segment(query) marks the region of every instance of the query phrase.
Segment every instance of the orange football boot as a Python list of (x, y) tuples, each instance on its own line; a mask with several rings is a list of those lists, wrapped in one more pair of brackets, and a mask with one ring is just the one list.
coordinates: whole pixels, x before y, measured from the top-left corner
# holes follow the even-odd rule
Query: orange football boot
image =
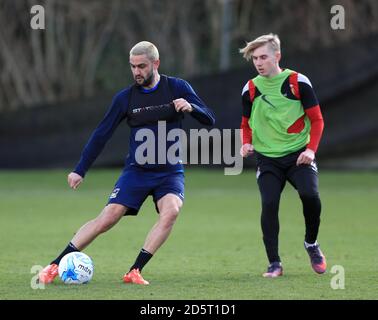
[(126, 283), (131, 283), (144, 285), (148, 285), (149, 283), (148, 281), (144, 280), (139, 270), (140, 269), (132, 269), (132, 270), (123, 276), (123, 281)]
[(42, 270), (40, 271), (39, 275), (39, 279), (40, 283), (50, 284), (58, 275), (58, 265), (56, 264), (51, 264), (47, 266)]

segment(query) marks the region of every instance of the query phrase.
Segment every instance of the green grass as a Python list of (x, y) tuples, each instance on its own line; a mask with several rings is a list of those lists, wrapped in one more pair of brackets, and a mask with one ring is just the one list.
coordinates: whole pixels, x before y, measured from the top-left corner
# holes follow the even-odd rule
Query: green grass
[[(93, 258), (95, 265), (94, 277), (89, 284), (80, 286), (63, 285), (58, 279), (43, 290), (32, 289), (30, 283), (34, 275), (31, 271), (32, 265), (44, 265), (51, 261), (62, 249), (81, 225), (98, 214), (104, 205), (120, 170), (94, 170), (89, 173), (83, 185), (75, 192), (66, 186), (66, 171), (0, 171), (0, 299), (187, 299), (367, 299), (378, 299), (378, 173), (358, 173), (322, 172), (320, 176), (320, 189), (323, 207), (322, 218), (319, 240), (327, 257), (329, 271), (320, 277), (311, 270), (303, 245), (304, 225), (299, 198), (291, 186), (287, 185), (282, 198), (280, 210), (280, 252), (286, 275), (277, 279), (263, 279), (261, 273), (265, 270), (267, 262), (261, 238), (260, 221), (260, 200), (253, 171), (246, 171), (240, 176), (224, 176), (222, 171), (208, 171), (188, 169), (186, 173), (186, 202), (170, 237), (145, 268), (144, 275), (152, 284), (146, 287), (122, 284), (121, 277), (134, 261), (148, 231), (157, 218), (151, 198), (144, 205), (138, 217), (125, 217), (113, 229), (96, 239), (85, 252)], [(333, 265), (341, 265), (345, 271), (345, 289), (333, 290), (330, 285), (333, 275), (330, 271)]]

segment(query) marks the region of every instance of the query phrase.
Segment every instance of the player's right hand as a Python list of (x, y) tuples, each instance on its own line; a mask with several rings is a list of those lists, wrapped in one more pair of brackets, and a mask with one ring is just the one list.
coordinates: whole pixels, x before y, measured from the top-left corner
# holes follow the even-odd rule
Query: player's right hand
[(240, 150), (240, 155), (243, 157), (247, 157), (251, 155), (252, 155), (254, 150), (253, 145), (249, 144), (246, 144), (242, 145), (242, 146)]
[(81, 183), (83, 181), (83, 177), (82, 177), (78, 174), (74, 172), (70, 172), (72, 173), (68, 174), (68, 178), (67, 178), (69, 186), (73, 189), (77, 189), (77, 188)]

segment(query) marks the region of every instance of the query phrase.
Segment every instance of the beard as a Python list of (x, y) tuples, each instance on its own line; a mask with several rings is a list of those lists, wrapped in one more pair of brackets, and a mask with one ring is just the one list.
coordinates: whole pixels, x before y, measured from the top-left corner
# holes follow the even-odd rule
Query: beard
[(154, 74), (152, 69), (150, 73), (151, 74), (149, 74), (144, 78), (142, 79), (144, 80), (141, 84), (136, 81), (136, 85), (140, 86), (147, 87), (152, 83), (153, 83), (154, 79)]

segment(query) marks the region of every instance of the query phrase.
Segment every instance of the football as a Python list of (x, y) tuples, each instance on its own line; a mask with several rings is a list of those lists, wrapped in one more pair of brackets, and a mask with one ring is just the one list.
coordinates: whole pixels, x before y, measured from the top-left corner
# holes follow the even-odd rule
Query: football
[(94, 265), (92, 259), (87, 255), (81, 252), (73, 252), (64, 256), (60, 262), (58, 270), (59, 276), (64, 283), (69, 284), (83, 284), (87, 283), (92, 279), (94, 270)]

